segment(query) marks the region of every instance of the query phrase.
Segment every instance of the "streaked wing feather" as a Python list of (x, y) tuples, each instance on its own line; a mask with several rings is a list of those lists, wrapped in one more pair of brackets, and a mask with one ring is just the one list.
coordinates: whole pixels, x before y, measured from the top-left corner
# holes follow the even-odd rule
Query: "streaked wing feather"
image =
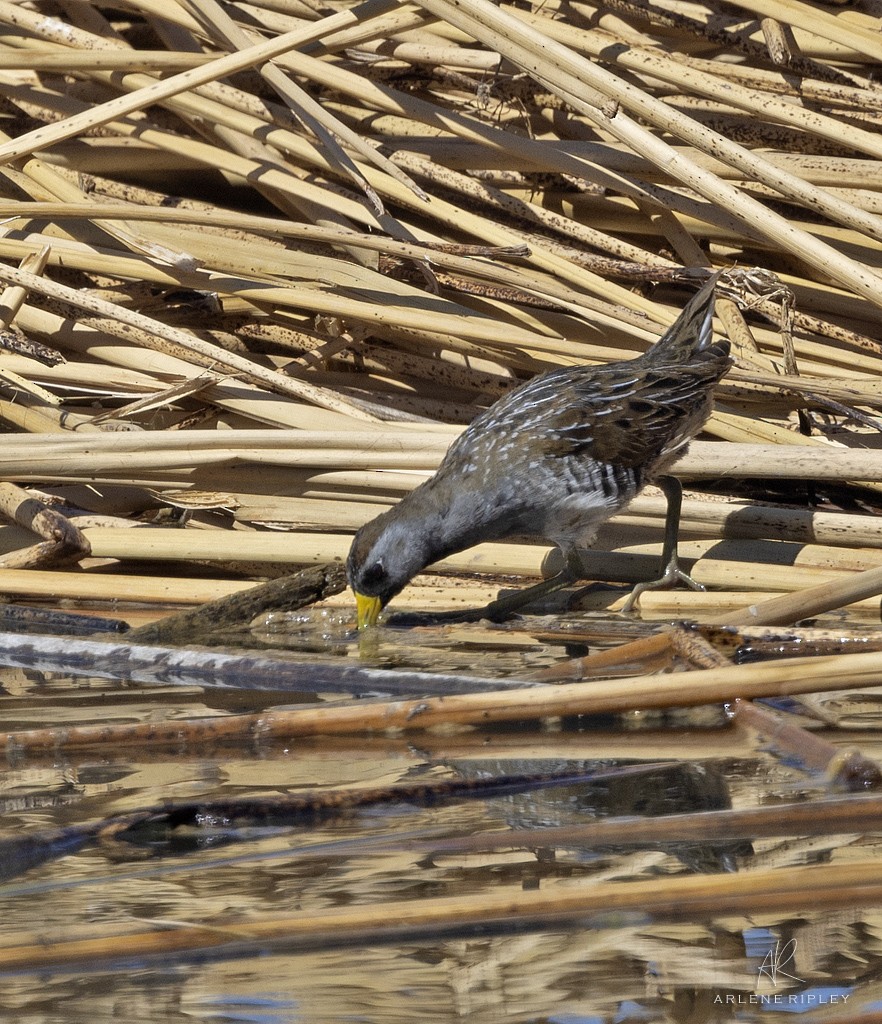
[(704, 421), (710, 401), (709, 394), (720, 370), (713, 362), (677, 367), (661, 367), (649, 370), (640, 378), (628, 377), (626, 387), (608, 388), (596, 378), (576, 383), (577, 400), (567, 405), (549, 426), (549, 441), (553, 441), (553, 454), (560, 457), (588, 454), (599, 461), (614, 463), (627, 468), (650, 466), (655, 460), (683, 444)]

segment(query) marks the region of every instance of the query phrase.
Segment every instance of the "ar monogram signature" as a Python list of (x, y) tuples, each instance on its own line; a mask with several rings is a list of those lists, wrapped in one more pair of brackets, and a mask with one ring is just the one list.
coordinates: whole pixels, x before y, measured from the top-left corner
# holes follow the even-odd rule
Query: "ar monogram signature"
[(803, 980), (783, 970), (794, 958), (796, 947), (796, 940), (792, 939), (782, 946), (779, 940), (773, 949), (769, 949), (758, 971), (758, 978), (767, 977), (773, 986), (777, 986), (779, 979), (785, 979), (792, 982), (802, 982)]

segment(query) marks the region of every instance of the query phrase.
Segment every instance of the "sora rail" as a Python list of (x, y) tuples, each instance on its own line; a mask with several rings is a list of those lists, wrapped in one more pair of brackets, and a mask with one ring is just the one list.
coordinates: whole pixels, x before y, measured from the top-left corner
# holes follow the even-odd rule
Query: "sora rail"
[(347, 560), (348, 580), (356, 595), (359, 628), (373, 624), (382, 609), (423, 567), (481, 542), (525, 534), (546, 537), (561, 547), (566, 567), (558, 576), (488, 606), (482, 613), (496, 619), (540, 596), (580, 578), (579, 548), (590, 544), (601, 524), (629, 503), (648, 481), (659, 483), (668, 499), (661, 579), (637, 585), (626, 607), (630, 607), (642, 589), (683, 581), (697, 587), (677, 566), (676, 551), (681, 491), (679, 482), (662, 474), (683, 452), (711, 413), (713, 388), (730, 365), (728, 340), (714, 340), (712, 322), (717, 274), (688, 303), (676, 321), (652, 348), (638, 358), (596, 366), (565, 367), (541, 374), (507, 394), (475, 419), (451, 446), (434, 476), (357, 532)]

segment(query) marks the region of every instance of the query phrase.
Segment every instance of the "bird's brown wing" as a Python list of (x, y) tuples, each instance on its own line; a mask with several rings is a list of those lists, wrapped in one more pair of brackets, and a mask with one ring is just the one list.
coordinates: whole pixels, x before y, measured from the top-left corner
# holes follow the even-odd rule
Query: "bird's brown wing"
[(649, 367), (638, 373), (617, 368), (608, 374), (595, 367), (590, 375), (571, 378), (569, 401), (559, 403), (553, 423), (549, 423), (548, 452), (558, 457), (589, 456), (598, 461), (629, 468), (651, 467), (654, 462), (683, 445), (700, 429), (710, 410), (710, 393), (725, 368), (725, 359), (704, 361), (685, 366)]

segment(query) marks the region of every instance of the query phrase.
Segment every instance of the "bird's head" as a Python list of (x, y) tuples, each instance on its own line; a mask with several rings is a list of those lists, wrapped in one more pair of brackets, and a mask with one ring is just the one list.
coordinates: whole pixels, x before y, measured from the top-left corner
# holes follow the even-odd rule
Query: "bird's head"
[(428, 549), (425, 538), (414, 525), (404, 521), (396, 514), (398, 509), (394, 508), (362, 527), (355, 536), (347, 561), (347, 574), (350, 585), (356, 596), (358, 629), (373, 625), (388, 602), (405, 587), (407, 583), (433, 559)]

